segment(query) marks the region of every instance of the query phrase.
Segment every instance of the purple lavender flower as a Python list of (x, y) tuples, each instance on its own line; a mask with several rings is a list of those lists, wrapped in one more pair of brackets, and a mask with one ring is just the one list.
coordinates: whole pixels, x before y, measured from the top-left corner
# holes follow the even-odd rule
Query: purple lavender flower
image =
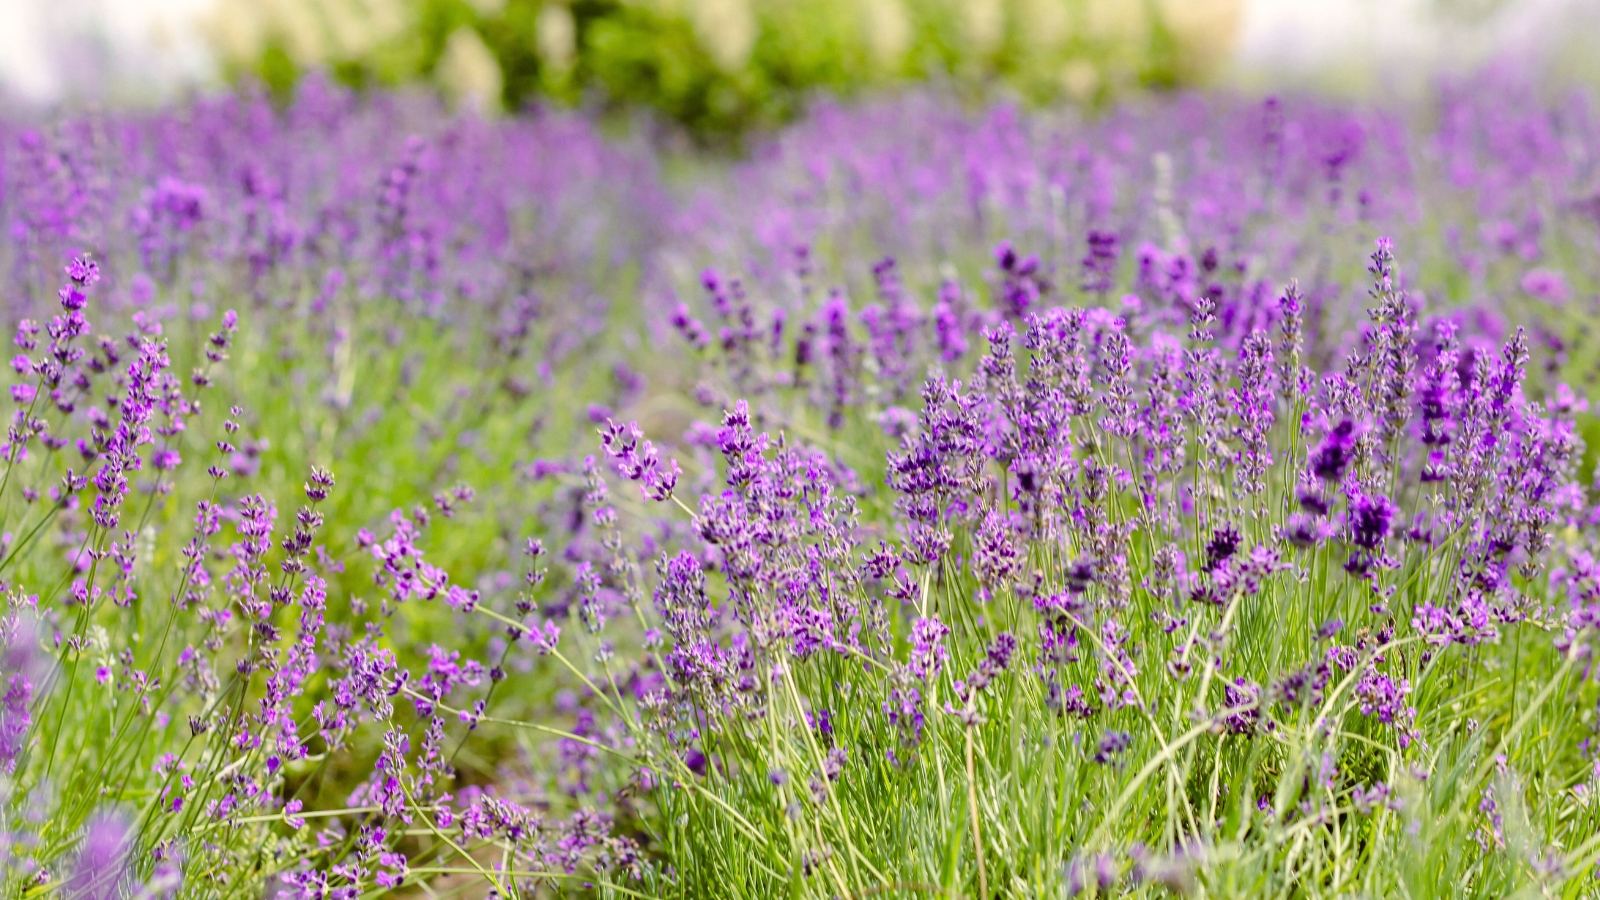
[(1086, 236), (1087, 252), (1081, 263), (1083, 272), (1082, 287), (1084, 291), (1103, 294), (1111, 289), (1121, 249), (1120, 236), (1114, 232), (1091, 229)]
[(956, 681), (953, 686), (959, 706), (950, 702), (945, 703), (945, 712), (956, 717), (969, 727), (981, 724), (984, 718), (978, 711), (979, 698), (996, 678), (1008, 669), (1018, 645), (1016, 638), (1008, 632), (1002, 632), (992, 642), (978, 665), (966, 678)]
[(636, 422), (621, 426), (607, 417), (605, 427), (600, 432), (603, 449), (612, 460), (617, 473), (627, 479), (640, 482), (643, 495), (646, 499), (664, 502), (672, 497), (682, 470), (675, 459), (669, 459), (664, 466), (653, 443), (645, 439)]
[(35, 682), (40, 676), (40, 655), (37, 648), (37, 623), (30, 613), (17, 611), (0, 619), (0, 639), (4, 639), (0, 659), (0, 679), (4, 680), (5, 694), (0, 703), (0, 768), (9, 773), (14, 769), (18, 757), (25, 748), (31, 724), (30, 704), (33, 698)]
[(1205, 568), (1209, 571), (1214, 570), (1225, 561), (1231, 558), (1238, 549), (1241, 542), (1241, 537), (1237, 529), (1230, 525), (1224, 525), (1213, 530), (1212, 536), (1206, 546), (1206, 561)]
[(932, 313), (935, 330), (935, 343), (939, 350), (941, 360), (946, 363), (952, 363), (962, 358), (968, 350), (967, 334), (969, 330), (968, 313), (960, 285), (953, 280), (947, 279), (940, 286), (937, 302)]
[(116, 813), (102, 813), (91, 820), (87, 826), (72, 874), (68, 880), (68, 890), (73, 896), (90, 900), (115, 900), (121, 895), (124, 882), (127, 877), (127, 861), (131, 846), (128, 825)]
[[(1276, 402), (1276, 372), (1270, 338), (1258, 329), (1247, 337), (1240, 351), (1238, 370), (1239, 386), (1232, 394), (1233, 413), (1238, 423), (1234, 433), (1239, 447), (1236, 458), (1241, 489), (1248, 493), (1261, 493), (1265, 488), (1264, 479), (1273, 462), (1269, 436), (1275, 420), (1274, 409)], [(1320, 476), (1328, 461), (1314, 463)]]
[(1342, 479), (1354, 456), (1359, 434), (1355, 423), (1348, 418), (1342, 420), (1327, 432), (1320, 444), (1312, 451), (1310, 465), (1312, 474), (1326, 482), (1337, 483)]
[(976, 545), (973, 560), (973, 568), (981, 586), (980, 596), (985, 601), (992, 599), (996, 591), (1008, 586), (1019, 565), (1020, 555), (1012, 540), (1010, 525), (1005, 515), (995, 509), (986, 514), (975, 535)]
[(1563, 305), (1572, 295), (1562, 272), (1546, 269), (1534, 269), (1527, 272), (1520, 281), (1521, 289), (1531, 296), (1554, 306)]
[(1009, 241), (1003, 241), (994, 248), (994, 258), (1001, 271), (1002, 283), (999, 298), (999, 306), (1008, 315), (1019, 319), (1024, 317), (1036, 307), (1043, 297), (1051, 293), (1052, 285), (1043, 275), (1039, 258), (1035, 254), (1020, 258)]
[(849, 306), (842, 293), (835, 292), (818, 312), (814, 325), (817, 338), (817, 357), (822, 376), (819, 385), (822, 400), (828, 411), (828, 426), (835, 429), (844, 426), (846, 410), (855, 403), (861, 392), (861, 360), (865, 350), (849, 331)]
[(872, 267), (879, 301), (863, 309), (859, 317), (869, 333), (868, 347), (877, 366), (879, 377), (890, 385), (892, 399), (898, 400), (906, 391), (908, 375), (912, 374), (911, 363), (923, 318), (922, 312), (911, 300), (899, 278), (893, 258), (887, 258)]
[(679, 303), (675, 307), (670, 319), (672, 326), (677, 329), (691, 347), (696, 350), (704, 350), (710, 345), (711, 337), (709, 333), (701, 322), (690, 315), (689, 309), (685, 304)]
[(1396, 680), (1385, 674), (1377, 672), (1375, 668), (1369, 668), (1362, 675), (1356, 686), (1355, 691), (1363, 715), (1376, 717), (1381, 723), (1395, 727), (1401, 749), (1408, 748), (1413, 739), (1412, 727), (1417, 711), (1408, 704), (1406, 699), (1412, 688), (1407, 678)]
[(127, 369), (127, 389), (120, 405), (121, 417), (102, 454), (103, 462), (93, 481), (98, 493), (92, 508), (92, 514), (97, 525), (107, 531), (114, 529), (120, 520), (120, 508), (129, 490), (128, 475), (142, 467), (138, 447), (152, 440), (148, 426), (160, 397), (157, 391), (158, 378), (170, 364), (164, 343), (145, 338), (138, 343), (139, 356)]
[(1388, 496), (1359, 494), (1351, 502), (1349, 525), (1350, 539), (1356, 546), (1368, 551), (1378, 551), (1391, 529), (1396, 508)]
[(1095, 764), (1106, 765), (1113, 763), (1132, 746), (1133, 740), (1130, 732), (1110, 728), (1102, 737), (1091, 759)]
[(935, 618), (918, 618), (913, 624), (911, 657), (908, 666), (910, 673), (920, 681), (927, 682), (937, 678), (948, 658), (948, 649), (943, 645), (944, 639), (950, 634), (950, 629)]
[(1224, 683), (1224, 702), (1227, 712), (1221, 716), (1221, 724), (1231, 734), (1254, 734), (1261, 725), (1260, 705), (1262, 692), (1260, 686), (1241, 677), (1236, 679), (1231, 683)]

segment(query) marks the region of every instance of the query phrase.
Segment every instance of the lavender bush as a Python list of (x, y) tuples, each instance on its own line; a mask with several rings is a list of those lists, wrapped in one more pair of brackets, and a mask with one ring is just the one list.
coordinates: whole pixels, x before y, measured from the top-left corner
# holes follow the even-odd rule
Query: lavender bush
[(975, 114), (924, 96), (821, 111), (745, 161), (706, 166), (607, 138), (576, 116), (483, 123), (395, 94), (360, 100), (315, 83), (284, 111), (244, 95), (151, 114), (100, 114), (0, 125), (7, 307), (18, 324), (0, 503), (4, 883), (15, 896), (356, 898), (393, 892), (517, 896), (1000, 896), (1145, 894), (1582, 895), (1592, 889), (1600, 847), (1593, 656), (1600, 633), (1589, 325), (1600, 298), (1600, 122), (1583, 94), (1552, 97), (1498, 76), (1443, 89), (1430, 110), (1361, 111), (1308, 101), (1191, 98), (1079, 122), (1000, 109)]

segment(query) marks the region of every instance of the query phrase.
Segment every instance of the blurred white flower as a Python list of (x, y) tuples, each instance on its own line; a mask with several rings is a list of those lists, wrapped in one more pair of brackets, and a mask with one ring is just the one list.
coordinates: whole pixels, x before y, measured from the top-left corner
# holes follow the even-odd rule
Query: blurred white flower
[(542, 7), (536, 20), (536, 35), (537, 47), (540, 58), (550, 69), (559, 74), (569, 72), (576, 60), (576, 24), (571, 12), (564, 4), (552, 3)]
[(1180, 75), (1186, 78), (1196, 78), (1215, 70), (1226, 58), (1233, 46), (1242, 17), (1242, 3), (1238, 0), (1159, 0), (1157, 8), (1177, 50), (1176, 64)]
[(902, 0), (863, 0), (862, 10), (864, 19), (865, 41), (873, 60), (880, 68), (893, 69), (899, 65), (910, 49), (913, 36), (910, 18)]
[(301, 66), (314, 66), (325, 62), (330, 56), (331, 42), (317, 9), (305, 0), (278, 0), (262, 5), (267, 9), (276, 9), (275, 36), (284, 42), (286, 52), (294, 62)]
[(499, 111), (502, 86), (502, 74), (497, 60), (474, 29), (463, 25), (450, 34), (436, 71), (436, 78), (439, 84), (455, 102), (473, 107), (487, 115)]
[(962, 0), (962, 15), (965, 36), (971, 49), (980, 56), (986, 56), (998, 50), (1004, 38), (1005, 10), (1002, 0)]
[(1093, 63), (1083, 58), (1075, 58), (1067, 61), (1062, 65), (1059, 76), (1062, 87), (1068, 97), (1080, 102), (1088, 101), (1100, 87), (1101, 79), (1099, 71)]
[(1086, 32), (1091, 39), (1115, 44), (1142, 45), (1146, 39), (1149, 27), (1149, 16), (1145, 3), (1120, 0), (1092, 0), (1086, 4), (1085, 15)]
[(689, 0), (689, 18), (697, 37), (717, 65), (725, 71), (738, 71), (748, 62), (758, 35), (758, 24), (749, 0)]
[(319, 67), (336, 60), (360, 59), (378, 47), (400, 36), (412, 24), (411, 7), (403, 0), (219, 0), (201, 24), (225, 59), (247, 63), (259, 57), (270, 44), (279, 44), (296, 64), (306, 68)]
[(1071, 19), (1067, 0), (1020, 0), (1018, 9), (1019, 33), (1032, 49), (1045, 53), (1057, 52), (1066, 42), (1071, 32)]

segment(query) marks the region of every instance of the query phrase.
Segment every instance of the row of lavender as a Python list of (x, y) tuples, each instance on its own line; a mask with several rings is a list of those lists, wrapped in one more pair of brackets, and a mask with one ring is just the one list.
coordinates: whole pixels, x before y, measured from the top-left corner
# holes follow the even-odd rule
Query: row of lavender
[(712, 167), (609, 141), (582, 119), (448, 120), (414, 97), (351, 97), (313, 84), (285, 111), (238, 96), (158, 114), (103, 114), (0, 126), (7, 309), (21, 320), (2, 483), (7, 697), (0, 712), (6, 889), (23, 895), (356, 897), (399, 888), (648, 895), (1046, 894), (1151, 890), (1505, 894), (1590, 875), (1600, 840), (1590, 660), (1600, 618), (1586, 394), (1597, 361), (1586, 334), (1600, 284), (1600, 118), (1584, 94), (1547, 96), (1499, 77), (1443, 91), (1431, 109), (1368, 112), (1315, 103), (1182, 99), (1086, 122), (1001, 108), (978, 115), (923, 96), (819, 112), (747, 161)]

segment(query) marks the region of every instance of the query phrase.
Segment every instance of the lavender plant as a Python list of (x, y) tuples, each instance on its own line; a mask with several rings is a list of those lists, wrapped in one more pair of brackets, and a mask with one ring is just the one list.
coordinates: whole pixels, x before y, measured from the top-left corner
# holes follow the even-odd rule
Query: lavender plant
[(1552, 104), (1504, 83), (1441, 92), (1436, 121), (1301, 102), (1194, 99), (1077, 124), (1003, 109), (973, 116), (925, 97), (817, 114), (749, 161), (687, 175), (564, 115), (496, 123), (444, 118), (419, 99), (314, 88), (282, 112), (243, 95), (153, 114), (102, 114), (1, 127), (7, 306), (18, 321), (1, 489), (0, 874), (15, 896), (356, 898), (390, 893), (643, 896), (1001, 896), (1142, 894), (1583, 895), (1596, 877), (1597, 575), (1588, 322), (1596, 302), (1595, 120), (1579, 95)]

